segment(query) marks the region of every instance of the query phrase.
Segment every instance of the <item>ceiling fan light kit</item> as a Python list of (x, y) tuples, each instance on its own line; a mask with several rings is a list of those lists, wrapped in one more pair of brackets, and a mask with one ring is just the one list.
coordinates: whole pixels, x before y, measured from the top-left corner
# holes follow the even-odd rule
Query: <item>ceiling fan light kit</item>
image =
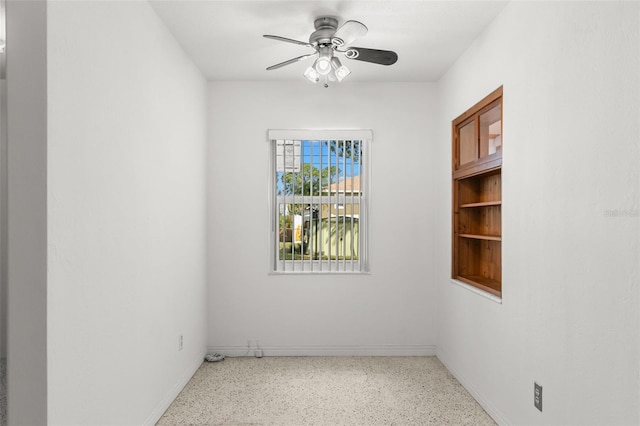
[(304, 75), (309, 81), (313, 83), (317, 83), (320, 79), (320, 75), (316, 70), (313, 65), (308, 67), (304, 73)]
[(348, 59), (384, 65), (391, 65), (395, 63), (398, 57), (396, 53), (392, 51), (353, 47), (349, 47), (353, 42), (366, 34), (368, 30), (365, 25), (357, 21), (345, 21), (342, 26), (338, 27), (338, 20), (332, 17), (318, 17), (314, 22), (315, 30), (310, 36), (308, 43), (279, 36), (269, 35), (263, 35), (267, 38), (313, 48), (316, 52), (295, 58), (270, 66), (266, 70), (274, 70), (299, 61), (313, 57), (317, 59), (305, 70), (304, 75), (311, 83), (318, 83), (324, 77), (324, 87), (328, 87), (328, 81), (342, 82), (351, 72), (335, 55), (341, 54)]
[(326, 46), (318, 48), (318, 57), (314, 63), (314, 67), (320, 75), (328, 75), (332, 70), (331, 60), (333, 57), (333, 53), (330, 47)]
[(331, 61), (332, 66), (333, 66), (336, 79), (340, 82), (350, 74), (351, 72), (346, 66), (342, 65), (338, 58), (337, 57), (333, 57)]

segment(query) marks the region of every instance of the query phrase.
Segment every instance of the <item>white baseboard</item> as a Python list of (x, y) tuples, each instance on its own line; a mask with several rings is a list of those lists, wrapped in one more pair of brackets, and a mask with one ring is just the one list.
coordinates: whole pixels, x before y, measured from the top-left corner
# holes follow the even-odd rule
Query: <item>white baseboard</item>
[(159, 403), (157, 407), (147, 418), (142, 425), (148, 426), (152, 426), (156, 424), (164, 413), (186, 385), (200, 367), (204, 361), (204, 356), (202, 356), (188, 368), (185, 372), (167, 394), (163, 400)]
[(474, 385), (471, 381), (466, 378), (460, 371), (455, 369), (447, 360), (447, 358), (441, 351), (437, 351), (436, 356), (449, 371), (463, 386), (472, 396), (478, 403), (497, 424), (501, 426), (504, 426), (512, 424), (506, 420), (506, 418), (501, 411), (494, 407)]
[[(354, 345), (352, 346), (260, 346), (263, 356), (435, 356), (436, 352), (436, 345)], [(248, 350), (246, 346), (208, 346), (208, 353), (217, 352), (229, 357), (254, 356), (254, 348)]]

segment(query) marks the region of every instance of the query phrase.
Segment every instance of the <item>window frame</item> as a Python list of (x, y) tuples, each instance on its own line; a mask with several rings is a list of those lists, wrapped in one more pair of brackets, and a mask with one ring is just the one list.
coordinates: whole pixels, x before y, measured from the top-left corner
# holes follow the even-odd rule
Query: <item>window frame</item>
[[(269, 260), (269, 273), (279, 275), (288, 274), (370, 274), (368, 246), (368, 232), (370, 193), (371, 156), (370, 152), (373, 139), (373, 133), (371, 129), (321, 130), (291, 129), (270, 129), (267, 133), (267, 141), (269, 145), (269, 156), (268, 203), (270, 211)], [(279, 235), (280, 223), (279, 205), (277, 191), (277, 181), (276, 146), (278, 140), (311, 141), (361, 141), (362, 145), (359, 168), (360, 192), (357, 201), (359, 211), (358, 216), (358, 260), (331, 260), (316, 259), (301, 261), (302, 267), (295, 267), (291, 270), (283, 269), (284, 263), (279, 259), (280, 245)], [(345, 203), (344, 196), (315, 196), (299, 196), (300, 202), (322, 205), (328, 204), (329, 212), (335, 203)], [(330, 215), (329, 221), (333, 220)]]

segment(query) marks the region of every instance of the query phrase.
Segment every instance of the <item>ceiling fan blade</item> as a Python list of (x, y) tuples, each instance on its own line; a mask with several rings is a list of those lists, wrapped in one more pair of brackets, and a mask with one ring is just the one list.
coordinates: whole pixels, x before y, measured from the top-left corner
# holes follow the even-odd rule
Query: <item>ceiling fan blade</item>
[(348, 59), (350, 59), (384, 65), (391, 65), (397, 62), (398, 56), (395, 52), (391, 51), (356, 47), (351, 47), (344, 52), (343, 52)]
[(304, 42), (291, 39), (279, 36), (271, 35), (263, 35), (263, 37), (280, 41), (282, 41), (295, 44), (313, 48), (314, 46), (308, 42)]
[(270, 70), (277, 69), (285, 66), (308, 58), (316, 55), (316, 53), (312, 53), (312, 54), (303, 55), (296, 58), (291, 59), (271, 66), (265, 69)]
[(350, 21), (346, 21), (343, 25), (339, 27), (331, 38), (332, 39), (332, 43), (338, 47), (351, 44), (353, 42), (363, 36), (367, 33), (368, 29), (365, 25), (360, 22), (351, 20)]

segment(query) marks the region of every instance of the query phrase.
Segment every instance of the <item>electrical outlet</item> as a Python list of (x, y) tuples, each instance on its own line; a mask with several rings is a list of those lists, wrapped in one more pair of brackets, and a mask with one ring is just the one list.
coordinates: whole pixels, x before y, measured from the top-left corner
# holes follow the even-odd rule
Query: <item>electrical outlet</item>
[(183, 334), (181, 334), (179, 335), (178, 344), (178, 349), (180, 352), (183, 348)]
[(541, 413), (542, 411), (542, 386), (535, 382), (534, 383), (534, 405)]

